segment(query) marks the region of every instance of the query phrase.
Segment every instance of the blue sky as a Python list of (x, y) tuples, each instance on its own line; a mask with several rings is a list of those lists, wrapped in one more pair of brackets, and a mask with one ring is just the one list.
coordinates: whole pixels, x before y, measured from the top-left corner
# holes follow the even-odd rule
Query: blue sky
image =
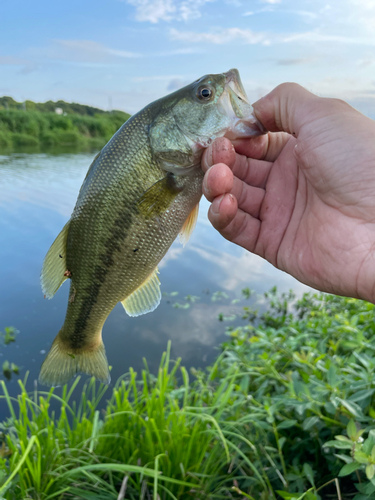
[(296, 81), (319, 95), (343, 98), (365, 113), (375, 118), (375, 0), (94, 0), (34, 0), (1, 0), (0, 9), (1, 26), (0, 37), (0, 95), (9, 95), (18, 100), (29, 99), (39, 101), (63, 99), (108, 108), (122, 109), (134, 113), (148, 103), (207, 73), (223, 72), (233, 67), (238, 67), (249, 98), (253, 101), (283, 81)]

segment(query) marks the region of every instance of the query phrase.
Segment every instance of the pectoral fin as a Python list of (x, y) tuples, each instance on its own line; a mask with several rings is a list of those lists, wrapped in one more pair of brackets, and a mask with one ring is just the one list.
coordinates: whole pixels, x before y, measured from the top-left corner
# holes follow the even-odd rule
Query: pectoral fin
[(197, 221), (199, 210), (199, 203), (197, 203), (197, 204), (190, 213), (183, 226), (179, 234), (179, 241), (185, 246), (194, 230)]
[(64, 227), (50, 248), (44, 260), (40, 278), (43, 292), (48, 299), (52, 298), (58, 289), (69, 276), (66, 265), (66, 245), (70, 221), (64, 226)]
[(159, 272), (157, 267), (150, 276), (129, 296), (121, 302), (125, 310), (129, 316), (138, 316), (153, 311), (159, 305), (161, 298), (160, 285), (160, 281), (157, 275)]
[(183, 189), (177, 186), (174, 175), (171, 173), (167, 173), (167, 175), (155, 183), (147, 190), (143, 194), (137, 203), (138, 209), (145, 218), (152, 218), (166, 211), (175, 198)]

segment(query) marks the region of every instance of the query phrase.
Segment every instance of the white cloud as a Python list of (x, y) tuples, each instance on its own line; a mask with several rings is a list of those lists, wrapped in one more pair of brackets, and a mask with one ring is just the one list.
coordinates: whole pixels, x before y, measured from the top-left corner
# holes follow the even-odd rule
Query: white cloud
[(285, 66), (295, 66), (309, 64), (313, 63), (315, 59), (313, 58), (285, 58), (281, 59), (277, 59), (276, 62), (278, 65)]
[(194, 43), (208, 42), (215, 44), (223, 44), (228, 43), (237, 39), (249, 44), (257, 44), (259, 43), (268, 44), (268, 39), (265, 33), (251, 31), (251, 30), (236, 28), (221, 29), (219, 28), (212, 32), (208, 33), (200, 33), (185, 31), (185, 32), (172, 28), (170, 31), (170, 35), (172, 39), (177, 40)]
[(200, 33), (189, 31), (183, 31), (172, 28), (169, 33), (172, 39), (185, 42), (196, 43), (205, 42), (215, 44), (226, 44), (238, 40), (246, 44), (255, 44), (270, 45), (282, 43), (303, 42), (321, 43), (330, 42), (343, 44), (362, 45), (375, 45), (375, 37), (371, 36), (367, 37), (360, 37), (341, 35), (335, 35), (322, 33), (318, 31), (310, 31), (298, 33), (285, 34), (258, 32), (246, 29), (234, 28), (217, 28), (210, 32)]
[(107, 48), (103, 47), (103, 48), (108, 54), (123, 58), (136, 58), (141, 56), (141, 54), (127, 51), (117, 50)]
[(171, 14), (175, 14), (176, 10), (173, 0), (128, 0), (128, 3), (136, 7), (136, 19), (139, 21), (148, 21), (152, 23), (156, 23), (161, 20), (169, 21), (173, 18)]
[(37, 69), (38, 65), (34, 62), (29, 60), (15, 57), (11, 56), (0, 56), (0, 66), (2, 65), (13, 66), (17, 66), (21, 67), (20, 73), (27, 74)]
[(201, 52), (201, 50), (197, 48), (190, 48), (185, 47), (187, 48), (183, 48), (166, 51), (154, 53), (153, 52), (152, 56), (161, 57), (168, 57), (178, 55), (186, 55), (195, 54)]
[(154, 75), (150, 76), (138, 77), (133, 77), (131, 81), (139, 83), (137, 82), (162, 81), (167, 81), (171, 79), (177, 78), (181, 78), (181, 75)]
[(189, 0), (181, 3), (180, 9), (180, 17), (185, 21), (201, 17), (200, 8), (204, 6), (204, 4), (216, 0)]
[(345, 36), (349, 35), (353, 37), (363, 38), (366, 34), (372, 37), (375, 29), (375, 4), (374, 0), (331, 0), (326, 5), (323, 0), (315, 0), (315, 7), (314, 11), (317, 13), (321, 23), (320, 28), (324, 28), (326, 33), (333, 33)]
[(106, 62), (111, 56), (121, 58), (134, 58), (142, 56), (140, 54), (128, 51), (111, 49), (97, 42), (90, 40), (54, 40), (55, 45), (56, 46), (50, 49), (50, 55), (58, 59), (67, 59), (82, 62), (82, 61), (89, 62)]
[(29, 48), (27, 52), (36, 60), (47, 59), (51, 60), (66, 61), (72, 64), (79, 64), (82, 68), (83, 66), (90, 67), (105, 66), (111, 63), (117, 62), (121, 59), (128, 58), (137, 58), (142, 57), (142, 54), (118, 49), (113, 49), (95, 41), (91, 40), (82, 40), (58, 39), (53, 41), (47, 47), (37, 47)]
[(356, 61), (357, 66), (362, 67), (367, 67), (375, 64), (375, 58), (373, 57), (369, 57), (365, 58), (362, 58)]
[(359, 24), (367, 29), (369, 33), (373, 35), (375, 28), (375, 4), (374, 0), (349, 0), (349, 5), (353, 6), (353, 16)]
[(172, 78), (169, 83), (167, 87), (167, 90), (170, 91), (174, 91), (179, 89), (183, 87), (189, 83), (181, 78)]
[(182, 20), (187, 21), (201, 17), (200, 9), (206, 3), (215, 1), (217, 0), (186, 0), (182, 1), (176, 0), (127, 0), (128, 3), (136, 8), (136, 19), (139, 21), (147, 21), (155, 24), (161, 21)]
[(14, 57), (10, 56), (0, 56), (0, 65), (23, 65), (28, 63), (28, 61), (24, 59)]
[(314, 42), (334, 42), (346, 44), (363, 45), (375, 45), (375, 37), (354, 37), (343, 35), (333, 35), (329, 34), (321, 33), (317, 31), (310, 31), (308, 32), (291, 34), (286, 36), (281, 39), (282, 42), (287, 43), (298, 41)]

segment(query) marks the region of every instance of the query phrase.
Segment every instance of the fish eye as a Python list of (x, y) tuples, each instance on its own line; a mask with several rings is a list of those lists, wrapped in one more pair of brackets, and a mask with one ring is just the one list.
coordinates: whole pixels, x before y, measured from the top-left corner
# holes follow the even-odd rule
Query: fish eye
[(213, 92), (211, 88), (210, 87), (202, 86), (203, 87), (199, 87), (197, 91), (197, 98), (203, 101), (209, 101), (213, 95)]

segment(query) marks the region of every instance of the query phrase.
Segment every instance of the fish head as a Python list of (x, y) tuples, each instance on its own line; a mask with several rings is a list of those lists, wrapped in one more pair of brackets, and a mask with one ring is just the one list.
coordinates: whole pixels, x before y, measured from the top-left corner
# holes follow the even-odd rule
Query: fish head
[(187, 86), (157, 101), (157, 117), (150, 128), (150, 142), (155, 157), (159, 159), (163, 168), (176, 174), (183, 173), (186, 169), (199, 165), (202, 153), (216, 138), (225, 136), (232, 140), (240, 138), (250, 138), (266, 133), (265, 129), (255, 116), (243, 86), (237, 69), (233, 69), (225, 73), (206, 75)]
[(191, 139), (206, 148), (216, 137), (226, 136), (230, 139), (247, 138), (257, 136), (266, 132), (263, 126), (255, 116), (243, 86), (237, 69), (233, 69), (225, 73), (204, 76), (189, 86), (185, 87), (186, 97), (176, 104), (174, 111), (176, 121), (181, 130)]
[(256, 117), (253, 108), (250, 103), (245, 90), (242, 84), (239, 73), (237, 69), (232, 69), (224, 74), (226, 79), (225, 85), (225, 89), (219, 101), (219, 109), (222, 115), (226, 116), (229, 121), (229, 125), (224, 136), (232, 140), (243, 138), (249, 138), (261, 135), (267, 133), (266, 129)]

